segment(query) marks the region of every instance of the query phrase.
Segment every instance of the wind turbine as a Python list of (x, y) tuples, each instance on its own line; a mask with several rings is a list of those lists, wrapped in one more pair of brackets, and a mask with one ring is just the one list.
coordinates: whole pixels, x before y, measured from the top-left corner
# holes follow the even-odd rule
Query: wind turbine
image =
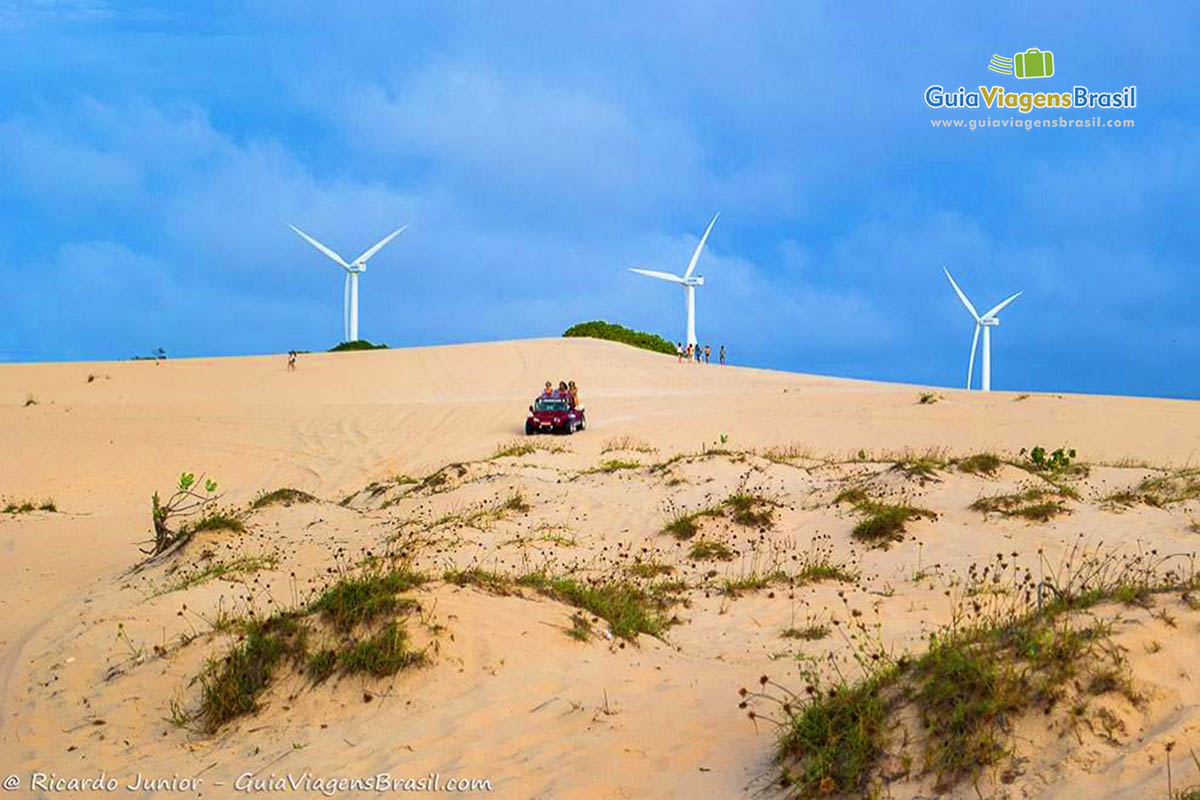
[(975, 328), (972, 343), (968, 371), (966, 388), (970, 391), (976, 350), (981, 328), (983, 333), (982, 376), (981, 387), (982, 391), (990, 391), (990, 329), (1000, 324), (997, 314), (1023, 293), (1018, 291), (980, 316), (977, 311), (945, 267), (944, 272), (957, 295), (975, 321)]
[(702, 275), (692, 276), (699, 258), (708, 237), (719, 215), (719, 211), (711, 220), (693, 254), (686, 270), (682, 276), (658, 271), (630, 267), (630, 271), (683, 286), (685, 291), (687, 314), (687, 345), (697, 345), (697, 338), (695, 332), (695, 288), (706, 284)]
[(343, 333), (344, 341), (358, 341), (358, 290), (359, 275), (366, 270), (366, 262), (394, 238), (405, 230), (407, 226), (403, 226), (390, 233), (348, 264), (339, 254), (324, 245), (295, 226), (289, 224), (289, 227), (318, 250), (342, 267), (346, 273), (344, 288), (343, 321)]

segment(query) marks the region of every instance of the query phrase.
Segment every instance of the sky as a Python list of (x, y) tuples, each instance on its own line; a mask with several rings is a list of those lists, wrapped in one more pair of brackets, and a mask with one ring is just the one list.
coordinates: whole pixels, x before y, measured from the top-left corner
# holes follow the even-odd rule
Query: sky
[[(401, 224), (410, 227), (372, 260), (361, 284), (361, 337), (399, 347), (557, 335), (579, 320), (604, 319), (682, 340), (685, 320), (682, 290), (626, 271), (631, 266), (681, 272), (710, 217), (721, 212), (698, 268), (697, 335), (739, 364), (950, 387), (964, 384), (973, 323), (941, 272), (948, 267), (980, 311), (1021, 290), (993, 333), (993, 389), (1200, 397), (1200, 313), (1194, 300), (1200, 235), (1200, 85), (1192, 74), (1200, 7), (1192, 3), (875, 3), (537, 3), (266, 0), (128, 3), (101, 0), (0, 0), (0, 361), (122, 359), (164, 348), (172, 356), (229, 355), (327, 349), (342, 338), (341, 271), (288, 229), (291, 222), (350, 258)], [(1009, 109), (930, 109), (923, 98), (934, 83), (952, 90), (998, 85), (1010, 92), (1111, 91), (1137, 86), (1137, 108), (1019, 113)], [(935, 128), (931, 120), (1086, 119), (1132, 119), (1129, 128)], [(988, 71), (989, 60), (1031, 48), (1054, 52), (1055, 76), (1028, 80)]]

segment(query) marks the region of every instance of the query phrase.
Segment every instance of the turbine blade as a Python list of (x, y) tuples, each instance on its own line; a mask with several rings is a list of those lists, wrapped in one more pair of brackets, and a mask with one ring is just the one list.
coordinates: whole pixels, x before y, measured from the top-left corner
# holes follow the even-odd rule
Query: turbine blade
[(402, 226), (391, 233), (367, 250), (356, 259), (354, 263), (364, 263), (372, 257), (394, 238), (405, 230), (408, 226)]
[(981, 326), (977, 324), (974, 330), (969, 362), (966, 389), (970, 391), (972, 381), (973, 371), (973, 367)]
[(994, 316), (1020, 296), (1021, 296), (1022, 292), (1017, 292), (988, 311), (983, 315), (983, 319), (993, 318)]
[(709, 224), (692, 256), (688, 266), (683, 276), (685, 279), (691, 276), (697, 265), (699, 257), (709, 235), (719, 215), (719, 211), (712, 219)]
[(944, 271), (951, 284), (959, 298), (974, 319), (978, 322), (980, 318), (979, 314), (944, 266)]
[(349, 266), (342, 257), (332, 250), (299, 229), (295, 226), (289, 224), (289, 227), (313, 246), (344, 268), (349, 268)]
[(684, 283), (683, 278), (672, 274), (658, 271), (634, 268), (629, 268), (629, 271), (654, 278), (680, 284)]

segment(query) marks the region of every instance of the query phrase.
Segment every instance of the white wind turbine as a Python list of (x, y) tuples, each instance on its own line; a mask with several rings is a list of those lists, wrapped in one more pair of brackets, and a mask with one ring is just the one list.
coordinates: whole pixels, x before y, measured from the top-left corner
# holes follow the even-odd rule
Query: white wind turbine
[(695, 332), (695, 288), (705, 284), (703, 276), (692, 276), (699, 258), (708, 237), (720, 213), (714, 215), (693, 254), (686, 270), (682, 276), (658, 271), (630, 267), (630, 271), (683, 286), (685, 290), (687, 314), (687, 345), (697, 345), (697, 338)]
[(976, 350), (981, 328), (983, 332), (982, 374), (981, 387), (982, 391), (990, 391), (990, 329), (1000, 324), (997, 314), (1023, 293), (1018, 291), (980, 316), (977, 311), (949, 273), (947, 268), (943, 269), (957, 295), (975, 321), (975, 326), (968, 368), (966, 389), (971, 390), (972, 374)]
[(341, 256), (295, 226), (289, 224), (292, 230), (344, 269), (346, 273), (344, 288), (343, 323), (343, 333), (344, 341), (358, 341), (358, 289), (359, 275), (366, 270), (366, 262), (394, 238), (405, 230), (407, 226), (403, 226), (390, 233), (351, 262), (347, 263)]

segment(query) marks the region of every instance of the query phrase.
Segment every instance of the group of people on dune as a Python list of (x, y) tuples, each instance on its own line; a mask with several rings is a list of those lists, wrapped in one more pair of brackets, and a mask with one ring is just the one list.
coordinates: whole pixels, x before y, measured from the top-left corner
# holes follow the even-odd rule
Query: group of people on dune
[[(697, 363), (710, 363), (712, 352), (711, 345), (688, 344), (685, 349), (681, 342), (677, 342), (676, 345), (677, 352), (680, 363), (685, 360)], [(719, 346), (719, 363), (723, 366), (726, 362), (726, 353), (724, 345)]]
[(556, 390), (551, 381), (546, 381), (541, 396), (543, 398), (566, 399), (572, 409), (579, 406), (578, 391), (575, 382), (573, 381), (560, 381)]

